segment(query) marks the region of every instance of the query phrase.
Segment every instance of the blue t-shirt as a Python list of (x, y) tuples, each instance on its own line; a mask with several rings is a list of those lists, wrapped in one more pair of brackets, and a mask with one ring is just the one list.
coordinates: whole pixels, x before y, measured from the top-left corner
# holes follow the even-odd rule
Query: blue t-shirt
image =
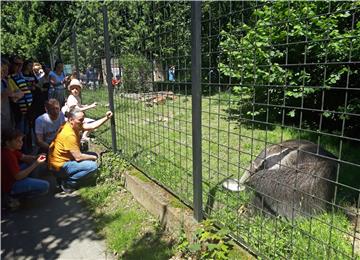
[(58, 73), (57, 75), (55, 71), (51, 71), (49, 74), (50, 79), (51, 78), (54, 78), (56, 82), (55, 87), (63, 86), (63, 84), (61, 82), (65, 79), (65, 75), (63, 71), (59, 77)]

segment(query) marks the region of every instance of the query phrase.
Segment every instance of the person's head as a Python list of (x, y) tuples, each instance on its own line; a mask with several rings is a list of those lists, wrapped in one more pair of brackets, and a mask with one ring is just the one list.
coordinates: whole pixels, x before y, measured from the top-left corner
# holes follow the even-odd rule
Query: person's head
[(1, 135), (1, 146), (7, 148), (11, 150), (20, 150), (22, 147), (23, 143), (23, 139), (24, 135), (20, 130), (16, 129), (3, 129)]
[(49, 65), (45, 64), (42, 65), (43, 72), (44, 70), (45, 75), (48, 75), (50, 73), (51, 69), (51, 67)]
[(59, 73), (63, 71), (64, 65), (62, 61), (60, 60), (56, 60), (54, 68), (54, 71), (59, 72)]
[(16, 55), (12, 55), (10, 59), (10, 63), (9, 72), (11, 75), (20, 73), (23, 65), (23, 61), (20, 56)]
[(60, 106), (59, 101), (53, 98), (48, 100), (45, 103), (45, 109), (51, 120), (55, 121), (59, 117), (60, 111)]
[(82, 86), (81, 82), (77, 79), (72, 79), (68, 87), (68, 89), (72, 95), (76, 96), (80, 95), (81, 90)]
[(9, 64), (10, 64), (8, 60), (6, 58), (2, 57), (1, 60), (1, 79), (4, 79), (8, 74), (9, 68)]
[(34, 74), (38, 75), (41, 74), (42, 70), (42, 67), (40, 63), (36, 62), (34, 62), (33, 65), (33, 70)]
[(23, 63), (22, 71), (26, 73), (28, 73), (32, 72), (33, 66), (33, 61), (29, 59), (27, 60)]
[(77, 131), (83, 130), (82, 129), (83, 123), (85, 116), (84, 112), (83, 112), (78, 108), (75, 107), (71, 108), (67, 114), (68, 120), (68, 121), (73, 129)]

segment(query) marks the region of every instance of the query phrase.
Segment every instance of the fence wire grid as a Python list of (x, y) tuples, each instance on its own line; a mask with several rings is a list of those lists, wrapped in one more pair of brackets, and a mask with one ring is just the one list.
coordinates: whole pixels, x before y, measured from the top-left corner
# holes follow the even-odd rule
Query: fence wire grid
[[(206, 217), (215, 219), (219, 225), (229, 228), (233, 237), (260, 257), (267, 259), (358, 259), (360, 254), (359, 235), (360, 134), (360, 78), (359, 74), (360, 54), (360, 4), (356, 2), (318, 1), (314, 2), (288, 1), (210, 1), (201, 3), (201, 48), (195, 51), (201, 55), (201, 104), (201, 121), (202, 211)], [(109, 2), (107, 8), (112, 15), (109, 20), (112, 78), (117, 146), (122, 155), (135, 166), (169, 190), (190, 206), (194, 205), (193, 183), (192, 82), (192, 30), (191, 2), (133, 2), (129, 8), (116, 2)], [(99, 117), (109, 109), (108, 89), (106, 82), (105, 55), (100, 49), (98, 58), (82, 52), (83, 45), (95, 44), (82, 39), (82, 31), (77, 31), (76, 39), (79, 56), (88, 67), (83, 69), (82, 74), (95, 69), (94, 80), (87, 82), (82, 94), (84, 104), (97, 101), (97, 109), (87, 112), (88, 117)], [(111, 136), (108, 128), (100, 128), (95, 137), (111, 147)], [(124, 27), (137, 29), (137, 34), (131, 38), (122, 31)], [(102, 40), (93, 40), (101, 44), (93, 48), (103, 48)], [(95, 20), (99, 23), (100, 15)]]

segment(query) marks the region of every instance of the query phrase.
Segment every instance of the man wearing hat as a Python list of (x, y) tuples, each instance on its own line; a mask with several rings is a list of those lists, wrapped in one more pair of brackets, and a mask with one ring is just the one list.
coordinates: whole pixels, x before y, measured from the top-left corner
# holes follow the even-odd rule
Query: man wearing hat
[[(82, 105), (81, 102), (80, 95), (82, 87), (82, 85), (78, 79), (72, 79), (69, 85), (68, 86), (68, 90), (70, 91), (70, 95), (69, 95), (65, 104), (63, 108), (62, 107), (62, 111), (66, 116), (66, 113), (70, 111), (71, 108), (76, 108), (80, 110), (80, 111), (84, 111), (96, 107), (96, 102), (93, 103), (89, 105)], [(84, 131), (82, 138), (82, 140), (88, 140), (88, 131)], [(88, 123), (95, 121), (94, 120), (89, 118), (85, 118), (83, 122)]]

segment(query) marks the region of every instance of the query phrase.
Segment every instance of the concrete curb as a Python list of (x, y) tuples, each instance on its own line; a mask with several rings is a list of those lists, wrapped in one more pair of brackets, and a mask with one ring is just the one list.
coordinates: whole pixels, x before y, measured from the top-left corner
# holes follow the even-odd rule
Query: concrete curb
[(175, 197), (153, 182), (151, 181), (147, 182), (143, 181), (127, 172), (124, 174), (125, 178), (125, 187), (142, 206), (155, 216), (159, 218), (161, 224), (169, 230), (173, 232), (177, 232), (184, 231), (188, 240), (192, 240), (192, 236), (199, 224), (195, 220), (192, 215), (193, 214), (191, 210), (187, 208), (176, 208), (170, 205), (171, 200), (178, 200)]
[[(176, 235), (183, 231), (184, 231), (188, 241), (193, 241), (195, 232), (200, 224), (193, 218), (193, 211), (185, 206), (178, 208), (171, 205), (171, 202), (178, 201), (178, 199), (158, 185), (149, 179), (149, 181), (144, 181), (128, 172), (124, 172), (125, 186), (126, 188), (138, 202), (152, 214), (157, 217), (158, 217), (162, 225)], [(254, 259), (256, 258), (243, 248), (239, 246), (235, 246), (241, 259)], [(137, 171), (136, 174), (143, 174)]]

